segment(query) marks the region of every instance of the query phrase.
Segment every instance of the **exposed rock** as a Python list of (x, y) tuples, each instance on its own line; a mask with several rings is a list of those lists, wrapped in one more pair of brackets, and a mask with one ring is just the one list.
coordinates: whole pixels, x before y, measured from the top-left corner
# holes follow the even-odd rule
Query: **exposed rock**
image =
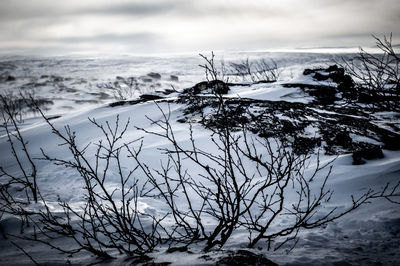
[(235, 266), (248, 266), (252, 265), (262, 266), (260, 265), (267, 266), (277, 266), (279, 265), (275, 263), (266, 258), (262, 255), (259, 255), (249, 251), (245, 250), (238, 250), (234, 252), (230, 251), (228, 255), (218, 260), (215, 265), (219, 265), (220, 266), (224, 265)]
[(166, 253), (183, 252), (187, 252), (188, 250), (187, 246), (183, 246), (179, 247), (171, 247), (166, 250)]
[(163, 97), (157, 95), (147, 94), (143, 94), (138, 97), (143, 100), (148, 101), (163, 99)]
[(352, 139), (347, 131), (345, 132), (341, 131), (343, 132), (337, 132), (334, 139), (334, 143), (337, 145), (343, 146), (347, 146), (352, 144)]
[(193, 88), (186, 89), (182, 92), (185, 94), (189, 94), (196, 95), (201, 93), (204, 94), (227, 94), (229, 90), (230, 90), (228, 85), (224, 82), (220, 80), (215, 80), (211, 81), (207, 81), (201, 82), (192, 87)]
[[(327, 68), (308, 69), (304, 70), (303, 74), (306, 75), (314, 74), (313, 78), (318, 81), (325, 81), (329, 79), (333, 82), (337, 84), (337, 86), (332, 88), (337, 92), (341, 92), (343, 97), (347, 99), (353, 100), (357, 99), (357, 91), (353, 80), (350, 76), (345, 74), (345, 70), (337, 65), (332, 65)], [(314, 95), (309, 94), (313, 97)], [(333, 90), (332, 93), (333, 95)]]
[(321, 139), (319, 138), (311, 138), (296, 136), (294, 139), (293, 145), (293, 149), (296, 154), (307, 154), (311, 152), (316, 146), (321, 146)]
[(170, 80), (173, 81), (177, 81), (175, 82), (179, 81), (179, 80), (178, 76), (174, 75), (170, 75)]
[[(116, 107), (125, 105), (127, 102), (128, 101), (116, 101), (118, 102), (113, 102), (108, 105), (111, 107)], [(139, 101), (135, 101), (135, 103), (139, 103)]]
[(177, 92), (175, 89), (166, 89), (163, 91), (162, 92), (164, 95), (168, 95), (172, 93)]
[(366, 162), (362, 159), (366, 159), (369, 160), (383, 158), (384, 156), (382, 151), (380, 147), (376, 145), (367, 143), (364, 143), (364, 147), (357, 150), (358, 151), (353, 152), (353, 164), (356, 165), (364, 164)]
[(64, 81), (64, 78), (60, 76), (52, 75), (49, 77), (51, 78), (53, 82), (60, 82)]
[[(308, 69), (304, 70), (303, 75), (309, 75), (313, 74), (313, 79), (320, 81), (330, 81), (335, 85), (333, 87), (341, 98), (347, 102), (352, 103), (360, 103), (366, 105), (362, 108), (374, 111), (378, 110), (382, 111), (393, 110), (397, 111), (398, 109), (400, 97), (399, 96), (397, 83), (389, 81), (387, 85), (393, 84), (392, 88), (386, 86), (383, 90), (374, 86), (370, 87), (365, 87), (361, 84), (357, 84), (353, 81), (352, 77), (346, 74), (344, 68), (333, 65), (325, 69), (324, 68)], [(321, 98), (325, 101), (320, 101), (322, 104), (326, 103), (330, 104), (332, 102), (326, 100), (332, 97), (327, 98)], [(316, 96), (321, 99), (318, 95), (312, 95), (308, 89), (304, 91), (312, 96)]]
[(282, 84), (283, 87), (292, 88), (299, 88), (306, 93), (311, 96), (315, 97), (314, 103), (319, 104), (325, 105), (332, 104), (339, 99), (336, 95), (338, 91), (335, 87), (331, 86), (319, 85), (306, 84), (296, 83), (290, 83), (286, 84)]
[(383, 148), (390, 150), (400, 150), (400, 134), (390, 133), (392, 134), (383, 134), (381, 139), (384, 144), (384, 146)]
[[(334, 65), (329, 66), (326, 70), (328, 72), (335, 72), (339, 70), (339, 68), (336, 64)], [(342, 68), (341, 68), (342, 70), (344, 69)]]
[(6, 79), (7, 82), (11, 81), (15, 81), (16, 79), (14, 76), (8, 75)]
[[(111, 107), (126, 104), (136, 104), (153, 100), (182, 103), (186, 105), (183, 117), (179, 117), (179, 122), (186, 122), (193, 121), (198, 122), (209, 128), (220, 128), (228, 126), (233, 130), (241, 130), (244, 126), (253, 133), (264, 138), (274, 137), (291, 146), (297, 154), (307, 154), (324, 144), (325, 153), (332, 154), (354, 153), (353, 158), (356, 163), (362, 163), (362, 159), (379, 158), (379, 146), (351, 139), (353, 135), (364, 137), (373, 141), (384, 143), (383, 148), (388, 149), (400, 149), (400, 136), (399, 132), (400, 125), (383, 117), (372, 115), (370, 111), (351, 104), (344, 106), (335, 104), (336, 101), (341, 99), (341, 95), (352, 95), (353, 80), (344, 74), (344, 70), (335, 64), (325, 69), (305, 70), (305, 74), (312, 75), (318, 74), (332, 80), (332, 86), (313, 84), (286, 84), (282, 86), (299, 88), (316, 99), (309, 103), (264, 100), (230, 97), (224, 98), (224, 112), (217, 112), (221, 94), (226, 94), (229, 90), (229, 84), (219, 80), (201, 82), (190, 88), (184, 90), (177, 98), (164, 98), (160, 95), (176, 92), (174, 90), (166, 91), (159, 90), (159, 95), (143, 95), (138, 99), (130, 101), (123, 101), (110, 104)], [(211, 107), (215, 111), (210, 111)], [(335, 86), (336, 81), (339, 85)], [(375, 155), (367, 154), (370, 152)]]
[(337, 90), (343, 93), (343, 97), (346, 98), (353, 100), (357, 99), (357, 92), (353, 79), (348, 75), (343, 75), (338, 83)]
[(147, 76), (152, 78), (155, 79), (161, 79), (161, 75), (159, 73), (153, 72), (151, 72), (147, 74)]
[[(67, 87), (65, 90), (67, 93), (75, 93), (79, 91), (78, 89), (72, 88)], [(103, 94), (105, 93), (91, 93), (89, 94), (96, 95)], [(104, 99), (106, 99), (105, 97)]]
[[(365, 147), (362, 142), (354, 141), (349, 133), (385, 143), (385, 148), (390, 146), (394, 149), (400, 149), (400, 136), (386, 129), (383, 120), (378, 123), (371, 120), (370, 115), (358, 108), (328, 106), (323, 108), (313, 103), (308, 104), (295, 102), (261, 100), (242, 98), (224, 98), (225, 114), (204, 113), (207, 107), (218, 109), (218, 97), (206, 95), (189, 95), (181, 94), (177, 102), (187, 104), (184, 113), (185, 117), (179, 119), (180, 123), (194, 120), (199, 121), (207, 127), (214, 128), (222, 127), (229, 125), (232, 130), (241, 130), (244, 125), (253, 133), (265, 138), (275, 137), (293, 146), (294, 150), (297, 154), (306, 154), (313, 151), (324, 142), (324, 147), (327, 154), (336, 154), (351, 153)], [(312, 130), (319, 133), (317, 137), (313, 134), (309, 134), (305, 131), (307, 127), (315, 128)]]
[(322, 74), (318, 72), (316, 72), (313, 76), (313, 78), (319, 81), (324, 81), (329, 79), (331, 77), (328, 75)]
[(109, 104), (110, 107), (113, 107), (122, 106), (126, 104), (133, 105), (150, 101), (162, 99), (164, 98), (161, 96), (148, 94), (144, 94), (139, 96), (139, 99), (124, 101), (126, 100), (114, 102)]
[(143, 77), (143, 76), (139, 78), (144, 82), (149, 83), (153, 82), (153, 79), (145, 76)]
[(303, 71), (303, 75), (309, 75), (315, 72), (313, 71), (315, 70), (310, 69), (306, 69)]

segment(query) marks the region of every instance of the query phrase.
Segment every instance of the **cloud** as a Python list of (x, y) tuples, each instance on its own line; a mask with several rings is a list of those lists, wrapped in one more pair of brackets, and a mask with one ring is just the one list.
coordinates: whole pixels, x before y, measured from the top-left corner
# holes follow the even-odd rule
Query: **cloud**
[(280, 16), (285, 15), (286, 8), (277, 6), (273, 6), (266, 4), (260, 4), (260, 2), (250, 2), (243, 3), (239, 1), (232, 1), (228, 3), (227, 1), (215, 0), (190, 1), (184, 0), (148, 0), (134, 1), (116, 0), (112, 1), (90, 0), (83, 1), (71, 0), (63, 2), (58, 1), (42, 0), (28, 1), (30, 0), (2, 0), (0, 12), (0, 21), (11, 21), (18, 20), (56, 18), (74, 16), (89, 16), (93, 15), (106, 16), (128, 16), (132, 17), (155, 16), (161, 16), (167, 14), (175, 15), (181, 17), (207, 17), (240, 16), (244, 14), (252, 16)]
[(59, 51), (83, 49), (101, 49), (110, 50), (118, 46), (122, 52), (130, 51), (133, 47), (138, 51), (197, 51), (205, 49), (234, 49), (239, 50), (310, 46), (320, 45), (325, 46), (359, 45), (369, 42), (373, 44), (370, 34), (394, 33), (394, 38), (400, 35), (399, 23), (400, 19), (400, 1), (396, 0), (253, 0), (242, 1), (210, 0), (195, 1), (181, 0), (84, 0), (55, 1), (51, 0), (2, 0), (0, 11), (0, 47), (20, 47), (21, 51), (30, 47), (49, 47), (53, 51), (59, 47)]
[(130, 42), (151, 42), (160, 38), (157, 35), (145, 32), (141, 33), (119, 34), (111, 34), (113, 33), (89, 36), (77, 37), (72, 37), (50, 38), (41, 38), (40, 40), (47, 42), (71, 43), (85, 43), (100, 42), (107, 43)]

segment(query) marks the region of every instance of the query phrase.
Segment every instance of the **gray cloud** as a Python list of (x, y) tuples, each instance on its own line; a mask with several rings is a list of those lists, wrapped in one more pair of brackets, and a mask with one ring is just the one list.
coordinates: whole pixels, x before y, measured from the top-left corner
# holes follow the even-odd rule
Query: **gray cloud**
[(396, 40), (400, 34), (400, 1), (396, 0), (255, 0), (242, 1), (204, 0), (200, 1), (178, 0), (116, 0), (112, 1), (102, 0), (71, 0), (62, 2), (51, 0), (2, 0), (0, 13), (0, 51), (15, 46), (17, 50), (46, 51), (45, 47), (52, 51), (78, 51), (82, 52), (89, 47), (103, 49), (117, 45), (128, 51), (133, 47), (144, 52), (155, 51), (181, 51), (209, 49), (256, 49), (310, 46), (355, 46), (374, 43), (369, 34), (379, 34), (393, 32)]
[[(68, 16), (91, 15), (119, 15), (140, 16), (157, 15), (166, 13), (172, 10), (178, 5), (179, 1), (150, 1), (134, 2), (118, 1), (97, 4), (91, 1), (91, 5), (78, 4), (73, 1), (62, 4), (58, 1), (38, 0), (34, 1), (8, 0), (4, 0), (1, 4), (0, 15), (0, 20), (19, 20), (39, 18), (56, 18)], [(90, 3), (89, 1), (85, 3)]]
[(77, 10), (78, 13), (83, 14), (91, 14), (110, 15), (114, 15), (121, 16), (119, 15), (136, 16), (154, 16), (169, 13), (176, 9), (179, 5), (179, 1), (167, 1), (155, 3), (156, 2), (147, 1), (145, 2), (140, 2), (118, 3), (115, 5), (109, 5), (98, 7), (94, 7), (84, 8), (80, 10)]
[(40, 38), (41, 41), (49, 42), (70, 43), (89, 43), (96, 42), (109, 43), (132, 42), (139, 42), (144, 43), (156, 41), (161, 37), (154, 34), (145, 32), (143, 33), (121, 34), (111, 34), (113, 33), (89, 36), (79, 37), (72, 37), (50, 38)]
[(149, 16), (156, 16), (168, 14), (173, 14), (182, 17), (239, 16), (243, 15), (258, 16), (281, 16), (286, 14), (286, 8), (280, 7), (271, 7), (267, 5), (255, 7), (251, 5), (235, 5), (235, 2), (222, 4), (222, 2), (206, 0), (201, 1), (173, 0), (168, 0), (129, 1), (117, 1), (102, 3), (98, 3), (94, 2), (90, 5), (74, 4), (74, 0), (70, 5), (69, 1), (63, 4), (57, 1), (41, 0), (32, 1), (26, 0), (3, 0), (0, 12), (0, 20), (7, 21), (33, 19), (58, 18), (69, 16), (99, 15), (106, 16), (132, 16), (136, 17)]

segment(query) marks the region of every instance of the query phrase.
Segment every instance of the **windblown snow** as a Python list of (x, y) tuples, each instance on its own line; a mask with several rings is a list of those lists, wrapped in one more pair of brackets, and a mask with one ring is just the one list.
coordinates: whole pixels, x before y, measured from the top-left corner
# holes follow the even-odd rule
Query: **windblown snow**
[[(180, 144), (190, 146), (189, 124), (178, 122), (184, 115), (185, 105), (173, 101), (182, 90), (204, 80), (204, 71), (197, 66), (201, 63), (200, 58), (187, 56), (163, 57), (128, 57), (119, 58), (26, 58), (12, 57), (0, 59), (0, 67), (3, 77), (13, 77), (0, 83), (0, 91), (11, 93), (20, 90), (34, 93), (36, 97), (47, 100), (43, 107), (54, 127), (65, 133), (66, 124), (75, 132), (78, 145), (84, 147), (103, 138), (102, 133), (87, 119), (95, 119), (99, 124), (114, 123), (118, 116), (121, 123), (130, 122), (124, 138), (125, 142), (135, 141), (130, 145), (136, 147), (143, 141), (141, 159), (151, 168), (158, 169), (165, 158), (161, 150), (171, 144), (159, 137), (145, 133), (137, 128), (156, 132), (161, 130), (150, 121), (162, 120), (162, 110), (170, 114), (170, 121), (176, 138)], [(400, 265), (400, 206), (383, 199), (378, 199), (321, 228), (301, 231), (296, 247), (288, 253), (285, 247), (275, 252), (268, 250), (265, 243), (260, 242), (252, 252), (262, 254), (279, 265)], [(319, 154), (321, 163), (327, 163), (333, 160), (333, 170), (326, 185), (334, 191), (331, 202), (323, 210), (328, 213), (332, 208), (344, 209), (351, 204), (351, 195), (359, 195), (369, 189), (380, 189), (388, 183), (395, 184), (400, 180), (400, 151), (383, 150), (384, 158), (371, 160), (361, 165), (353, 165), (352, 153), (333, 155)], [(248, 84), (231, 86), (227, 98), (240, 98), (297, 103), (310, 103), (313, 97), (301, 93), (300, 88), (281, 86), (288, 83), (322, 84), (301, 73), (306, 68), (325, 66), (344, 55), (336, 54), (231, 53), (225, 56), (224, 60), (237, 60), (246, 56), (253, 58), (273, 58), (283, 71), (277, 81), (272, 83)], [(82, 202), (83, 181), (76, 171), (37, 159), (39, 186), (51, 209), (56, 212), (61, 208), (57, 203), (58, 198), (78, 207)], [(69, 262), (75, 265), (94, 263), (97, 259), (86, 254), (79, 254), (66, 258), (58, 252), (39, 244), (12, 237), (5, 238), (0, 233), (0, 265), (30, 265), (32, 261), (9, 241), (13, 241), (24, 248), (37, 262), (49, 265), (61, 265)], [(20, 126), (22, 134), (28, 142), (27, 146), (33, 158), (43, 157), (41, 149), (50, 156), (70, 161), (72, 155), (65, 146), (60, 146), (61, 140), (51, 132), (49, 125), (36, 113), (27, 113)], [(165, 253), (166, 246), (155, 250), (151, 255), (155, 262), (169, 262), (173, 265), (212, 265), (221, 255), (221, 251), (212, 251), (206, 256), (193, 245), (191, 252)], [(11, 152), (6, 133), (3, 129), (0, 133), (0, 165), (9, 172), (19, 171)], [(31, 232), (32, 227), (26, 226), (21, 235), (20, 218), (0, 213), (0, 227), (3, 233), (19, 236)], [(211, 131), (194, 122), (194, 138), (197, 144), (212, 153), (214, 148), (210, 142)], [(110, 103), (126, 100), (135, 100), (142, 94), (158, 95), (169, 88), (174, 90), (164, 98), (172, 101), (147, 101), (110, 107)], [(165, 205), (158, 200), (141, 198), (139, 204), (141, 211), (155, 214), (166, 212)], [(246, 232), (238, 230), (222, 250), (246, 249)], [(119, 96), (108, 85), (112, 84), (124, 87), (129, 77), (134, 78), (139, 89), (136, 93)], [(400, 121), (397, 113), (379, 113), (379, 117), (388, 117), (398, 126)], [(355, 140), (380, 144), (377, 140), (354, 134), (350, 136)], [(114, 180), (111, 174), (106, 186), (118, 188), (119, 180), (116, 172)], [(309, 125), (303, 134), (316, 136), (320, 134), (319, 129)], [(124, 257), (115, 254), (116, 260), (102, 263), (109, 265), (119, 265), (124, 263)], [(123, 155), (122, 164), (126, 172), (132, 164), (132, 158)], [(92, 145), (86, 150), (87, 154), (94, 153), (96, 147)], [(55, 242), (70, 244), (67, 239), (60, 237)], [(311, 171), (317, 166), (311, 162), (306, 171)], [(138, 175), (139, 183), (145, 183), (145, 177)], [(316, 159), (318, 150), (314, 151), (311, 159)], [(287, 222), (283, 216), (279, 221), (282, 225)], [(318, 112), (330, 112), (321, 108)], [(293, 119), (288, 116), (279, 119)], [(39, 205), (30, 208), (44, 208)]]

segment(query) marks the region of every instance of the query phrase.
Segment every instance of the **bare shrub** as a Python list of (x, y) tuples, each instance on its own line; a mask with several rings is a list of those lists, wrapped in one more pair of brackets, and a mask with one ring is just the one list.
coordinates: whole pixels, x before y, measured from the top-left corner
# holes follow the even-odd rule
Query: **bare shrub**
[(202, 65), (203, 64), (198, 65), (205, 70), (205, 77), (207, 81), (210, 81), (219, 80), (220, 76), (220, 74), (216, 66), (215, 57), (215, 56), (214, 52), (211, 52), (211, 57), (208, 57), (202, 54), (199, 54), (200, 57), (204, 60), (204, 64)]
[[(141, 128), (144, 132), (166, 139), (172, 146), (161, 150), (167, 155), (159, 169), (152, 169), (143, 161), (135, 150), (130, 150), (131, 155), (147, 177), (151, 186), (146, 195), (152, 197), (162, 198), (170, 211), (169, 218), (175, 222), (169, 232), (172, 243), (189, 245), (194, 242), (204, 242), (204, 251), (223, 247), (236, 231), (245, 229), (248, 233), (248, 247), (252, 248), (262, 239), (267, 240), (268, 248), (278, 249), (285, 243), (295, 240), (300, 230), (320, 227), (345, 215), (374, 198), (391, 198), (396, 194), (399, 184), (392, 187), (387, 186), (378, 192), (370, 189), (357, 198), (353, 197), (350, 205), (347, 209), (340, 211), (334, 208), (327, 212), (321, 211), (330, 200), (333, 193), (326, 185), (331, 171), (329, 164), (321, 165), (317, 157), (316, 166), (312, 173), (306, 174), (307, 165), (311, 162), (309, 156), (297, 155), (290, 149), (277, 140), (251, 137), (244, 126), (241, 134), (232, 132), (229, 126), (214, 129), (207, 147), (200, 147), (194, 137), (194, 127), (190, 125), (190, 147), (181, 144), (175, 135), (170, 120), (170, 114), (160, 109), (164, 118), (158, 121), (150, 120), (153, 124), (158, 126), (161, 131), (151, 131)], [(227, 114), (222, 97), (218, 111), (222, 117)], [(282, 217), (289, 217), (291, 222), (279, 224)], [(327, 172), (322, 171), (326, 167)]]
[[(3, 174), (9, 181), (0, 186), (1, 212), (21, 216), (26, 223), (33, 224), (33, 234), (11, 235), (15, 237), (44, 244), (67, 255), (72, 255), (84, 250), (104, 259), (111, 258), (110, 252), (116, 251), (129, 256), (141, 256), (153, 250), (161, 241), (160, 235), (163, 230), (160, 223), (163, 219), (144, 212), (140, 209), (139, 200), (141, 189), (139, 182), (134, 176), (137, 168), (133, 166), (130, 170), (121, 164), (122, 155), (133, 142), (124, 142), (123, 137), (129, 127), (129, 119), (125, 124), (121, 124), (118, 115), (114, 124), (108, 122), (101, 124), (94, 119), (88, 120), (103, 134), (103, 139), (96, 143), (81, 147), (77, 144), (76, 133), (67, 125), (62, 131), (56, 128), (44, 114), (38, 109), (53, 132), (61, 141), (60, 145), (70, 152), (72, 159), (62, 159), (51, 156), (42, 150), (43, 157), (40, 159), (59, 166), (64, 166), (76, 172), (80, 182), (84, 184), (82, 197), (85, 203), (78, 207), (60, 199), (58, 201), (58, 205), (61, 211), (55, 211), (51, 208), (51, 204), (40, 192), (36, 184), (30, 181), (31, 177), (26, 175), (27, 182), (24, 178), (14, 177), (1, 168)], [(30, 208), (24, 200), (17, 200), (13, 191), (14, 185), (24, 185), (35, 192), (35, 200), (41, 204), (43, 208)], [(30, 166), (34, 168), (35, 180), (37, 173), (34, 162), (25, 146), (26, 142), (19, 135), (18, 125), (14, 125), (17, 133), (16, 140), (9, 142), (14, 154), (15, 142), (22, 145), (23, 154), (29, 158)], [(71, 247), (66, 247), (52, 240), (57, 236), (62, 236), (72, 240), (75, 244)], [(109, 188), (109, 181), (110, 177), (119, 180), (117, 188)], [(22, 172), (26, 172), (26, 166), (22, 163), (18, 165)], [(7, 131), (8, 139), (12, 138), (14, 133)], [(88, 153), (88, 149), (94, 149), (94, 153)], [(18, 163), (19, 157), (14, 155)]]
[(20, 90), (16, 92), (14, 91), (7, 91), (0, 94), (2, 98), (0, 102), (0, 110), (3, 114), (0, 118), (4, 123), (4, 115), (7, 117), (11, 114), (10, 111), (12, 111), (12, 113), (17, 122), (20, 123), (22, 122), (24, 117), (28, 116), (28, 115), (37, 113), (35, 105), (37, 105), (43, 110), (47, 110), (47, 106), (52, 104), (53, 102), (50, 100), (43, 98), (37, 96), (34, 90), (30, 90)]
[(275, 60), (271, 59), (268, 60), (263, 58), (256, 60), (250, 61), (248, 58), (239, 62), (226, 62), (222, 58), (220, 61), (220, 67), (217, 66), (217, 63), (215, 57), (215, 55), (212, 51), (210, 58), (202, 54), (199, 54), (202, 59), (204, 60), (204, 64), (198, 65), (205, 70), (205, 76), (207, 81), (220, 80), (226, 82), (233, 81), (238, 79), (243, 82), (273, 82), (277, 81), (282, 70), (278, 66), (277, 62)]
[[(86, 203), (79, 211), (72, 207), (66, 202), (58, 203), (63, 207), (66, 218), (59, 220), (48, 212), (45, 215), (41, 214), (40, 224), (48, 225), (53, 224), (49, 231), (57, 234), (64, 233), (73, 238), (78, 246), (76, 250), (63, 252), (74, 253), (80, 250), (86, 250), (102, 257), (109, 257), (107, 250), (116, 250), (129, 256), (138, 255), (143, 255), (153, 250), (160, 243), (160, 223), (162, 219), (140, 211), (138, 201), (141, 191), (138, 180), (134, 175), (137, 170), (136, 166), (127, 171), (121, 163), (121, 156), (133, 142), (125, 143), (123, 137), (128, 128), (129, 120), (122, 127), (118, 116), (113, 126), (108, 122), (101, 124), (91, 118), (89, 122), (102, 132), (104, 139), (95, 144), (96, 152), (92, 155), (86, 155), (87, 146), (82, 148), (77, 146), (75, 133), (67, 126), (64, 134), (55, 128), (50, 122), (46, 120), (53, 132), (63, 141), (62, 145), (66, 145), (73, 156), (74, 160), (68, 161), (52, 157), (43, 152), (44, 159), (59, 165), (74, 169), (83, 180), (85, 184), (85, 196)], [(119, 180), (118, 188), (112, 189), (107, 188), (107, 180), (116, 173)], [(69, 223), (72, 214), (79, 222), (75, 224)], [(84, 241), (78, 240), (77, 233)], [(150, 229), (144, 227), (151, 223)], [(96, 159), (91, 163), (91, 158)]]
[(363, 103), (376, 110), (400, 110), (400, 58), (395, 50), (395, 46), (392, 42), (392, 33), (387, 37), (380, 38), (373, 36), (377, 45), (375, 46), (381, 51), (378, 54), (370, 53), (361, 48), (357, 56), (350, 60), (343, 59), (342, 67), (352, 76), (356, 83), (355, 88), (354, 87), (356, 96), (353, 102), (356, 103)]
[(247, 59), (237, 63), (233, 62), (229, 63), (232, 70), (231, 76), (239, 77), (242, 81), (261, 82), (275, 82), (279, 77), (281, 71), (278, 67), (277, 63), (272, 59), (269, 60), (270, 62), (263, 58), (255, 61), (250, 61), (247, 57)]
[(111, 91), (112, 92), (115, 99), (121, 101), (130, 99), (134, 97), (136, 93), (142, 93), (139, 82), (136, 78), (132, 77), (127, 78), (117, 77), (118, 78), (114, 82), (110, 82), (102, 84), (97, 84), (98, 89), (99, 88), (104, 88)]
[(15, 174), (7, 171), (2, 167), (0, 165), (0, 177), (2, 182), (0, 184), (0, 192), (2, 201), (0, 205), (0, 210), (4, 210), (10, 205), (17, 202), (15, 198), (9, 193), (9, 187), (16, 185), (18, 186), (18, 190), (24, 191), (26, 201), (17, 201), (20, 203), (29, 203), (32, 198), (34, 202), (38, 203), (37, 173), (37, 169), (33, 160), (27, 147), (28, 142), (24, 138), (19, 128), (19, 125), (22, 121), (24, 106), (19, 98), (17, 99), (11, 95), (0, 95), (1, 113), (3, 123), (0, 127), (4, 129), (11, 150), (11, 154), (20, 169), (19, 173)]

